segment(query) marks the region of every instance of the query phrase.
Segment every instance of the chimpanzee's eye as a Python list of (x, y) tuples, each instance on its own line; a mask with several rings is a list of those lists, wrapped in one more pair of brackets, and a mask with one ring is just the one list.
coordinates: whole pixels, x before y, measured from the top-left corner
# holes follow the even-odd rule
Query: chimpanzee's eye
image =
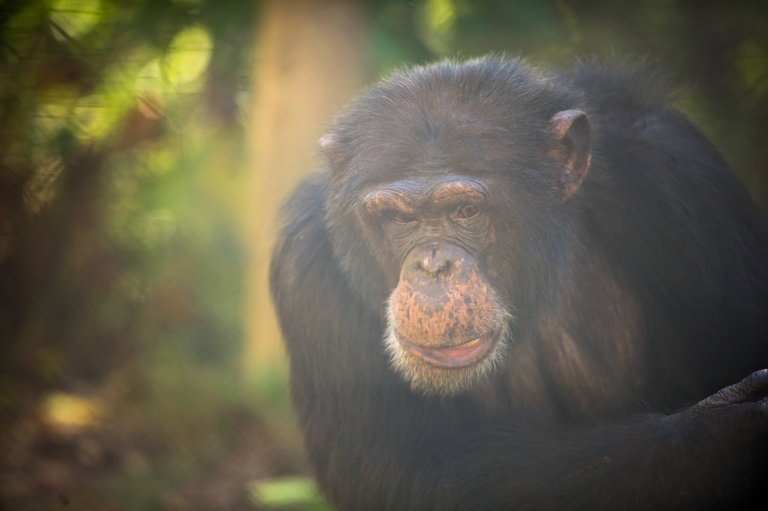
[(480, 210), (479, 206), (474, 204), (466, 204), (459, 207), (455, 212), (455, 217), (462, 219), (468, 219), (473, 217), (479, 214)]
[(414, 222), (418, 219), (414, 214), (402, 211), (392, 211), (389, 216), (392, 221), (403, 224)]

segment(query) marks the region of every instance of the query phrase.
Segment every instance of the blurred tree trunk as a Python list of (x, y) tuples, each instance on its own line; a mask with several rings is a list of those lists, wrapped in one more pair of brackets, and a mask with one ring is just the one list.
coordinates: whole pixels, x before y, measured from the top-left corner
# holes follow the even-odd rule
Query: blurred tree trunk
[(316, 144), (324, 127), (342, 106), (362, 85), (364, 73), (365, 21), (364, 3), (357, 0), (268, 0), (263, 2), (257, 35), (252, 87), (254, 92), (251, 115), (251, 164), (246, 199), (245, 224), (249, 258), (246, 284), (245, 339), (242, 367), (246, 381), (254, 381), (262, 374), (286, 368), (278, 327), (268, 291), (267, 272), (270, 253), (276, 234), (276, 217), (279, 206), (293, 187), (315, 167)]

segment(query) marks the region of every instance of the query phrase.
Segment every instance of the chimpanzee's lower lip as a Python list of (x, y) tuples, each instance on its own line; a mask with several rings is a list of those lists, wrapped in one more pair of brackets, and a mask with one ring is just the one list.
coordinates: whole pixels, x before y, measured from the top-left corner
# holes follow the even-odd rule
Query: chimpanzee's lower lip
[(434, 366), (444, 368), (458, 368), (470, 366), (485, 358), (497, 341), (498, 332), (490, 332), (480, 337), (456, 346), (442, 347), (417, 345), (404, 340), (399, 334), (394, 335), (400, 344), (413, 355)]

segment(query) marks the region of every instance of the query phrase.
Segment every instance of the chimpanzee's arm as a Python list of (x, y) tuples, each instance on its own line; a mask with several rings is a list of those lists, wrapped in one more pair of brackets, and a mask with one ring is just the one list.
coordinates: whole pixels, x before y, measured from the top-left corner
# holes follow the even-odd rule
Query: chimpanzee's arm
[(496, 503), (487, 501), (492, 497), (503, 508), (509, 506), (515, 509), (763, 509), (768, 500), (765, 484), (768, 480), (768, 371), (763, 370), (688, 409), (671, 415), (650, 415), (628, 418), (623, 422), (582, 430), (525, 431), (500, 427), (491, 432), (480, 432), (475, 443), (467, 446), (450, 466), (448, 479), (453, 490), (449, 494), (446, 509), (476, 509), (475, 502), (487, 504), (493, 510)]

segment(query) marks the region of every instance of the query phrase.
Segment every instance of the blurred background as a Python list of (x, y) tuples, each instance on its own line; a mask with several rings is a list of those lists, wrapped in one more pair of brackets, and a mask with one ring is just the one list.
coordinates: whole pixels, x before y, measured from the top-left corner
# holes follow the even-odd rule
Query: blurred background
[(398, 67), (446, 57), (470, 57), (492, 52), (524, 56), (540, 66), (568, 67), (578, 55), (653, 60), (680, 91), (677, 105), (711, 137), (764, 211), (768, 201), (768, 3), (749, 0), (494, 0), (370, 0), (1, 0), (0, 5), (0, 510), (46, 510), (327, 509), (315, 495), (288, 399), (287, 366), (267, 292), (266, 271), (278, 205), (295, 183), (314, 168), (314, 144), (333, 115), (362, 87)]

